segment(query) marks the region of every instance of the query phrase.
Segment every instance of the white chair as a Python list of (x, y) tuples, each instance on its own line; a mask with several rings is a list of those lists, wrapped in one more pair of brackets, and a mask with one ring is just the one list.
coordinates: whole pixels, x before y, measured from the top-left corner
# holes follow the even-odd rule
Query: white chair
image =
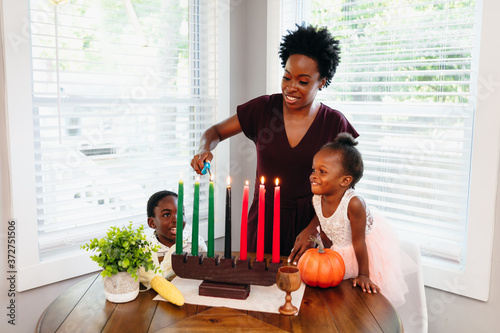
[(405, 333), (427, 333), (428, 329), (428, 320), (426, 300), (422, 272), (420, 247), (417, 244), (405, 241), (401, 241), (400, 245), (402, 251), (408, 255), (417, 265), (417, 271), (414, 267), (409, 271), (405, 269), (405, 258), (403, 258), (402, 266), (409, 292), (405, 295), (406, 303), (396, 309), (397, 312), (403, 324)]

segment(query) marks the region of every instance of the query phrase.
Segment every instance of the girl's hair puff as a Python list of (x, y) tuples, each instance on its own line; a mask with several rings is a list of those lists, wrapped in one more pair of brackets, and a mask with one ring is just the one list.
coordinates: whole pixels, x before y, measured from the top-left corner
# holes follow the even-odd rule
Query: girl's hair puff
[(352, 135), (346, 132), (343, 132), (338, 134), (334, 141), (326, 144), (320, 150), (329, 150), (333, 152), (337, 152), (341, 153), (342, 159), (342, 167), (345, 173), (352, 176), (352, 181), (350, 187), (354, 188), (355, 184), (363, 177), (364, 166), (361, 154), (356, 147), (358, 143), (353, 137)]
[(288, 59), (291, 55), (298, 54), (306, 56), (316, 61), (321, 78), (326, 78), (325, 88), (329, 85), (335, 73), (340, 60), (340, 54), (339, 41), (335, 39), (328, 31), (326, 27), (319, 27), (301, 25), (297, 25), (297, 30), (292, 32), (288, 29), (288, 34), (283, 37), (283, 41), (280, 45), (279, 53), (283, 68), (284, 68)]

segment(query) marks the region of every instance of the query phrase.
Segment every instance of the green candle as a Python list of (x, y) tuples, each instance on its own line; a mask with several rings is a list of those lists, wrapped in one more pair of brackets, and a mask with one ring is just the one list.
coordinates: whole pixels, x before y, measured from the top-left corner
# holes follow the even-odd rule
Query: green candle
[(176, 254), (182, 254), (183, 252), (183, 181), (179, 179), (178, 190), (178, 196), (176, 228)]
[(214, 257), (214, 183), (212, 180), (212, 176), (209, 183), (209, 196), (208, 219), (208, 249), (207, 256), (210, 257)]
[(199, 190), (200, 186), (198, 178), (197, 178), (195, 183), (194, 186), (194, 196), (193, 211), (192, 234), (192, 247), (191, 251), (193, 256), (197, 256), (198, 254), (198, 248), (199, 220)]

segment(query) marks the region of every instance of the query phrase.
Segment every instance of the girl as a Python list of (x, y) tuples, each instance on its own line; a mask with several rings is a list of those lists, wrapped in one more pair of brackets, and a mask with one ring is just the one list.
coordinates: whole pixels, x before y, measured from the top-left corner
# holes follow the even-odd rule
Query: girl
[(343, 257), (346, 268), (344, 279), (352, 278), (354, 287), (359, 285), (364, 292), (373, 293), (382, 292), (387, 299), (396, 307), (405, 303), (404, 296), (408, 291), (400, 266), (400, 253), (397, 238), (382, 217), (374, 211), (372, 213), (362, 198), (355, 193), (354, 187), (363, 175), (363, 163), (361, 155), (355, 147), (357, 143), (349, 133), (340, 133), (334, 142), (325, 144), (316, 154), (313, 159), (312, 173), (310, 177), (311, 189), (313, 193), (313, 204), (320, 223), (322, 237), (327, 246), (336, 251)]

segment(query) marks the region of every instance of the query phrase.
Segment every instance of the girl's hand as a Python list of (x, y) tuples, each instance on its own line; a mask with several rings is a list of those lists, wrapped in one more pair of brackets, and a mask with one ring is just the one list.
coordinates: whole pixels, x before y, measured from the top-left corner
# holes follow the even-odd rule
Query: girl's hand
[(191, 162), (191, 166), (194, 170), (196, 173), (201, 175), (201, 170), (203, 169), (205, 161), (210, 162), (213, 158), (212, 152), (203, 150), (193, 157)]
[(354, 278), (353, 281), (353, 287), (356, 287), (358, 284), (364, 292), (372, 293), (377, 293), (381, 291), (381, 289), (369, 279), (370, 278), (366, 276), (361, 274), (357, 276), (359, 277)]

